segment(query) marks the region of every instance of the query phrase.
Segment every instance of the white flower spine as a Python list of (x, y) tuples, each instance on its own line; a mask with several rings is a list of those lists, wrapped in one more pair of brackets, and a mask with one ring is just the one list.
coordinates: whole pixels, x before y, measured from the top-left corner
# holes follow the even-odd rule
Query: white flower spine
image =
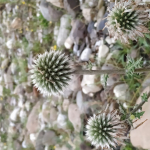
[(64, 88), (68, 83), (68, 82), (70, 79), (70, 75), (72, 72), (72, 70), (70, 66), (69, 58), (63, 54), (59, 51), (49, 51), (51, 52), (46, 52), (43, 54), (38, 55), (38, 57), (35, 61), (34, 59), (34, 64), (30, 72), (31, 72), (32, 76), (31, 74), (32, 81), (35, 87), (44, 95), (48, 96), (52, 94), (56, 95), (54, 94), (62, 93), (62, 92)]
[(149, 21), (148, 17), (148, 13), (146, 12), (146, 8), (143, 6), (142, 10), (138, 9), (139, 5), (134, 2), (131, 0), (126, 1), (124, 0), (119, 1), (121, 2), (117, 2), (110, 12), (107, 18), (107, 21), (106, 26), (109, 32), (110, 36), (114, 37), (117, 41), (119, 39), (124, 43), (129, 43), (129, 39), (133, 40), (137, 40), (137, 37), (142, 37), (144, 36), (143, 33), (149, 33), (148, 27), (147, 29), (144, 24), (148, 21)]
[(97, 148), (108, 149), (110, 149), (109, 150), (118, 145), (122, 144), (124, 139), (126, 139), (125, 134), (127, 130), (127, 127), (124, 121), (120, 121), (120, 117), (117, 113), (117, 110), (116, 110), (109, 113), (106, 112), (108, 111), (104, 111), (100, 113), (97, 115), (93, 115), (88, 121), (86, 127), (86, 134), (87, 140), (91, 142), (91, 144)]

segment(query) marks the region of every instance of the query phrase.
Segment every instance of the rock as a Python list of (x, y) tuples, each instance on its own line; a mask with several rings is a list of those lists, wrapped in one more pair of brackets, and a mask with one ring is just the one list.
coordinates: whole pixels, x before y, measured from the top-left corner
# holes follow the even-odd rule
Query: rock
[(36, 140), (37, 138), (39, 133), (37, 132), (38, 133), (33, 133), (29, 135), (30, 137), (30, 139), (32, 143), (34, 146), (34, 148), (36, 144)]
[(68, 83), (68, 86), (65, 88), (68, 89), (75, 92), (80, 90), (81, 88), (81, 76), (79, 75), (73, 74), (71, 75), (71, 79)]
[(94, 28), (94, 22), (92, 20), (88, 25), (87, 31), (89, 32), (87, 33), (91, 33)]
[(45, 1), (47, 0), (42, 0), (39, 7), (42, 14), (45, 19), (49, 21), (56, 22), (59, 20), (63, 13), (60, 11), (56, 10), (56, 8), (53, 8), (51, 4), (47, 2)]
[(25, 35), (25, 37), (29, 43), (34, 42), (35, 39), (34, 34), (33, 32), (27, 32)]
[(83, 96), (82, 91), (78, 91), (77, 95), (76, 96), (76, 103), (81, 113), (86, 113), (87, 115), (88, 111), (89, 107), (90, 107), (88, 103), (89, 102), (86, 102), (84, 95)]
[(23, 109), (21, 109), (19, 115), (21, 122), (24, 123), (27, 121), (27, 112)]
[(63, 1), (64, 0), (46, 0), (51, 3), (55, 6), (62, 8), (64, 8)]
[(86, 5), (87, 3), (89, 7), (96, 7), (98, 5), (98, 1), (96, 0), (89, 0), (91, 1), (87, 0), (85, 1)]
[[(114, 58), (118, 57), (119, 53), (119, 50), (113, 50), (112, 52), (108, 54), (106, 60), (105, 64), (110, 64), (111, 64), (111, 60)], [(109, 62), (110, 60), (110, 63)]]
[(11, 70), (12, 74), (14, 74), (18, 71), (17, 70), (18, 67), (16, 63), (11, 63)]
[(116, 42), (114, 38), (109, 36), (107, 36), (106, 39), (105, 39), (108, 44), (114, 44)]
[(68, 111), (68, 108), (70, 103), (69, 99), (64, 99), (62, 106), (64, 111)]
[(57, 146), (56, 145), (55, 150), (70, 150), (65, 146), (61, 146), (63, 147)]
[(19, 116), (20, 108), (16, 108), (11, 112), (10, 117), (10, 119), (15, 122), (18, 121), (19, 117), (18, 119)]
[(148, 75), (142, 83), (142, 87), (144, 87), (144, 88), (150, 85), (150, 75)]
[[(97, 21), (97, 31), (102, 31), (103, 33), (103, 34), (107, 35), (108, 33), (108, 31), (106, 27), (104, 30), (105, 24), (107, 21), (107, 19), (105, 19), (108, 15), (107, 11), (103, 16), (101, 20), (101, 17), (98, 23)], [(102, 9), (102, 11), (103, 11), (103, 10)]]
[(29, 133), (33, 133), (37, 132), (40, 128), (39, 124), (38, 123), (38, 118), (39, 112), (41, 105), (41, 103), (39, 102), (37, 102), (30, 113), (28, 117), (28, 118), (27, 122), (26, 127)]
[(109, 49), (106, 45), (102, 44), (103, 45), (100, 45), (97, 58), (98, 60), (98, 64), (102, 63), (108, 54), (109, 50)]
[(64, 44), (64, 45), (66, 48), (67, 49), (71, 49), (72, 46), (74, 42), (72, 38), (69, 36), (66, 40)]
[(70, 104), (69, 106), (68, 113), (68, 117), (71, 123), (72, 123), (75, 130), (75, 131), (80, 132), (81, 128), (81, 124), (80, 111), (77, 105), (75, 104)]
[[(83, 93), (87, 94), (91, 93), (95, 93), (101, 90), (102, 88), (101, 84), (99, 83), (100, 81), (99, 76), (95, 75), (84, 75), (81, 83)], [(93, 70), (97, 69), (95, 68), (97, 67), (93, 67)]]
[(1, 64), (1, 69), (4, 70), (8, 68), (10, 62), (9, 58), (7, 58), (3, 60)]
[(113, 91), (115, 95), (116, 98), (120, 100), (129, 101), (131, 97), (131, 95), (129, 91), (129, 88), (127, 84), (120, 84), (115, 86)]
[(57, 142), (57, 137), (54, 131), (50, 130), (46, 130), (44, 135), (42, 139), (42, 143), (47, 146), (51, 145), (55, 145)]
[(50, 119), (50, 114), (51, 106), (50, 101), (45, 101), (47, 102), (44, 102), (42, 106), (42, 110), (41, 114), (42, 120), (43, 121), (47, 123), (49, 123)]
[(4, 74), (4, 78), (5, 86), (6, 88), (11, 90), (12, 92), (13, 90), (13, 80), (12, 76), (8, 74)]
[(87, 22), (89, 22), (93, 21), (93, 20), (95, 16), (95, 14), (91, 8), (87, 8), (85, 6), (82, 10), (82, 14)]
[(98, 3), (98, 4), (97, 6), (98, 10), (102, 8), (104, 1), (103, 0), (99, 0)]
[(57, 118), (57, 126), (58, 128), (62, 128), (65, 129), (67, 124), (67, 116), (63, 114), (59, 114)]
[(53, 106), (50, 110), (50, 122), (52, 123), (57, 120), (58, 114), (56, 113), (58, 113), (56, 109), (57, 108), (53, 108)]
[(126, 56), (128, 56), (134, 59), (138, 57), (139, 56), (139, 52), (135, 49), (131, 50), (131, 52)]
[(9, 126), (8, 129), (8, 136), (15, 137), (17, 134), (17, 130), (15, 126)]
[(44, 145), (42, 141), (45, 133), (44, 131), (40, 131), (36, 140), (36, 143), (35, 150), (44, 150)]
[(16, 17), (15, 17), (11, 24), (11, 28), (16, 29), (18, 29), (22, 27), (22, 22), (20, 18)]
[(28, 113), (31, 109), (31, 102), (27, 101), (26, 101), (24, 105)]
[(29, 134), (27, 133), (24, 138), (24, 139), (22, 143), (22, 147), (25, 148), (29, 148), (33, 147), (33, 145), (31, 141), (30, 140)]
[(72, 27), (70, 34), (70, 36), (74, 41), (75, 44), (80, 45), (82, 45), (78, 42), (80, 41), (84, 41), (85, 39), (86, 30), (86, 26), (84, 22), (79, 19), (75, 19), (73, 22)]
[(15, 45), (15, 40), (13, 39), (9, 39), (6, 43), (6, 45), (8, 49), (12, 49)]
[[(141, 118), (136, 121), (133, 125), (134, 128), (136, 127), (138, 128), (130, 130), (130, 138), (131, 142), (133, 145), (133, 146), (142, 148), (143, 149), (150, 149), (150, 136), (149, 132), (150, 122), (150, 97), (149, 97), (147, 102), (142, 106), (142, 111), (146, 111), (145, 112)], [(142, 101), (141, 97), (143, 94), (144, 93), (149, 93), (150, 91), (150, 86), (149, 86), (145, 88), (138, 99), (137, 100), (136, 104), (138, 104)], [(143, 121), (144, 123), (141, 125), (140, 124), (142, 123)], [(145, 122), (144, 122), (146, 119), (148, 120)], [(140, 126), (138, 127), (137, 127), (139, 124)]]
[(69, 29), (71, 26), (70, 22), (70, 18), (69, 15), (63, 15), (61, 18), (60, 22), (60, 26), (58, 35), (57, 40), (57, 46), (59, 47), (63, 46), (69, 34), (70, 30)]
[(19, 95), (21, 95), (22, 98), (22, 94), (23, 96), (25, 92), (22, 84), (18, 84), (15, 88), (13, 93)]
[(84, 49), (80, 57), (81, 60), (84, 61), (88, 61), (90, 57), (90, 55), (92, 52), (92, 50), (91, 49), (87, 47), (87, 48)]
[(64, 0), (64, 8), (68, 11), (68, 15), (69, 14), (74, 18), (76, 15), (80, 10), (79, 0), (72, 0), (74, 1), (70, 0)]
[(73, 47), (73, 52), (76, 56), (77, 54), (77, 53), (79, 50), (79, 45), (75, 43)]
[[(118, 82), (120, 80), (120, 76), (117, 74), (110, 74), (109, 76), (108, 74), (107, 83), (106, 81), (106, 86), (111, 86)], [(105, 76), (103, 73), (101, 76), (101, 83), (104, 87), (105, 85)]]

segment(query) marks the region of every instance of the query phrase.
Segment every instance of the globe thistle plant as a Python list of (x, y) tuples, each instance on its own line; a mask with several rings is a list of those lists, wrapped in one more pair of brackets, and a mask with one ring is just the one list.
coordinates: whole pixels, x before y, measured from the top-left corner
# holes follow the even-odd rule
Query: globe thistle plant
[(148, 18), (148, 12), (147, 14), (146, 9), (144, 6), (140, 6), (133, 1), (131, 0), (126, 1), (124, 0), (119, 1), (121, 2), (117, 2), (112, 10), (109, 10), (110, 12), (107, 18), (107, 21), (106, 26), (109, 32), (110, 36), (114, 37), (116, 39), (114, 40), (120, 39), (122, 43), (129, 43), (129, 39), (134, 40), (136, 40), (138, 36), (142, 37), (144, 36), (143, 33), (147, 33), (149, 32), (148, 28), (145, 27), (145, 22), (146, 24), (149, 19)]
[(33, 74), (31, 75), (32, 81), (35, 86), (41, 93), (45, 95), (49, 95), (59, 93), (61, 93), (66, 85), (67, 85), (69, 80), (70, 80), (70, 75), (72, 72), (72, 70), (70, 66), (69, 58), (63, 54), (59, 51), (49, 51), (51, 52), (46, 52), (43, 54), (38, 55), (38, 57), (35, 61), (34, 59), (34, 64), (32, 69), (30, 72)]
[(127, 127), (124, 121), (120, 121), (120, 117), (117, 113), (117, 110), (111, 111), (113, 112), (109, 112), (106, 110), (96, 115), (95, 114), (89, 119), (87, 124), (86, 127), (86, 132), (87, 140), (89, 140), (93, 146), (97, 147), (95, 148), (110, 149), (117, 146), (118, 145), (123, 144), (123, 139), (126, 139), (125, 134), (127, 130)]

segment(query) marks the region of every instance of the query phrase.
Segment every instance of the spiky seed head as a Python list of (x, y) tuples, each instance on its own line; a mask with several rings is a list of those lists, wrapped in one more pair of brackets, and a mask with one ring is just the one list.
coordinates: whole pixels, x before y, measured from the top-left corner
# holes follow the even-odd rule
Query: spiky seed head
[(115, 110), (111, 112), (105, 111), (102, 112), (97, 115), (94, 114), (88, 121), (87, 125), (86, 126), (86, 131), (87, 141), (88, 139), (91, 143), (93, 145), (97, 148), (108, 149), (110, 150), (112, 147), (116, 147), (116, 146), (121, 144), (123, 143), (123, 139), (126, 139), (125, 134), (127, 130), (127, 128), (126, 124), (122, 121), (120, 121), (120, 117), (117, 112), (117, 110)]
[(30, 72), (31, 72), (32, 76), (31, 74), (32, 81), (36, 88), (43, 94), (47, 96), (51, 95), (52, 94), (62, 93), (62, 92), (64, 88), (68, 83), (68, 82), (70, 79), (70, 75), (72, 72), (72, 70), (70, 66), (70, 62), (68, 57), (63, 54), (59, 51), (49, 51), (51, 52), (46, 52), (37, 56), (39, 57), (35, 60), (34, 59), (34, 64)]
[(126, 1), (124, 0), (119, 1), (121, 2), (116, 3), (114, 7), (110, 12), (107, 18), (107, 21), (106, 26), (108, 29), (110, 36), (114, 37), (116, 41), (117, 40), (119, 39), (124, 43), (128, 43), (129, 41), (129, 39), (134, 40), (136, 40), (138, 36), (142, 37), (144, 36), (143, 33), (149, 33), (149, 30), (143, 25), (149, 20), (148, 17), (148, 13), (146, 12), (146, 8), (143, 7), (142, 10), (139, 10), (139, 5), (137, 4), (135, 4), (135, 2), (131, 0)]

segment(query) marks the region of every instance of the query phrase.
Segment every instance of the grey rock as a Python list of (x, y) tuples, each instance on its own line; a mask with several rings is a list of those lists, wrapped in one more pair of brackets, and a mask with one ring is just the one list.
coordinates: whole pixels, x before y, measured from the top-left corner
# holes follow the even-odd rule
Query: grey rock
[(104, 15), (102, 20), (98, 23), (97, 27), (97, 31), (102, 30), (102, 31), (104, 34), (108, 34), (108, 31), (106, 27), (103, 31), (104, 26), (105, 28), (105, 24), (107, 21), (108, 20), (103, 18), (106, 18), (108, 15), (107, 11)]
[(77, 105), (75, 104), (70, 104), (69, 106), (68, 113), (68, 117), (71, 123), (72, 123), (75, 130), (75, 131), (80, 132), (81, 128), (81, 124), (80, 111)]
[(80, 10), (79, 0), (64, 0), (64, 7), (72, 17), (75, 17), (76, 15)]
[(52, 7), (53, 6), (49, 3), (45, 1), (47, 0), (42, 0), (39, 7), (40, 7), (40, 10), (44, 18), (49, 21), (56, 22), (58, 21), (63, 14), (61, 11), (59, 11)]
[(82, 23), (82, 21), (78, 19), (74, 21), (71, 32), (70, 31), (70, 35), (74, 40), (76, 44), (80, 44), (79, 43), (80, 40), (84, 40), (85, 37), (86, 27), (84, 23), (83, 21)]
[(44, 150), (44, 145), (42, 141), (45, 133), (44, 131), (40, 131), (40, 133), (38, 135), (37, 140), (36, 138), (35, 150)]
[(55, 145), (57, 142), (57, 137), (54, 131), (50, 130), (47, 130), (44, 135), (42, 139), (42, 143), (45, 145)]
[(59, 31), (57, 39), (57, 46), (59, 47), (63, 46), (66, 40), (69, 35), (70, 31), (69, 28), (71, 28), (71, 23), (70, 16), (68, 15), (63, 15), (61, 18)]
[(94, 28), (94, 22), (92, 20), (88, 25), (87, 31), (89, 32), (87, 33), (91, 33)]
[(92, 52), (93, 51), (89, 48), (85, 48), (82, 53), (80, 59), (83, 61), (88, 61)]

